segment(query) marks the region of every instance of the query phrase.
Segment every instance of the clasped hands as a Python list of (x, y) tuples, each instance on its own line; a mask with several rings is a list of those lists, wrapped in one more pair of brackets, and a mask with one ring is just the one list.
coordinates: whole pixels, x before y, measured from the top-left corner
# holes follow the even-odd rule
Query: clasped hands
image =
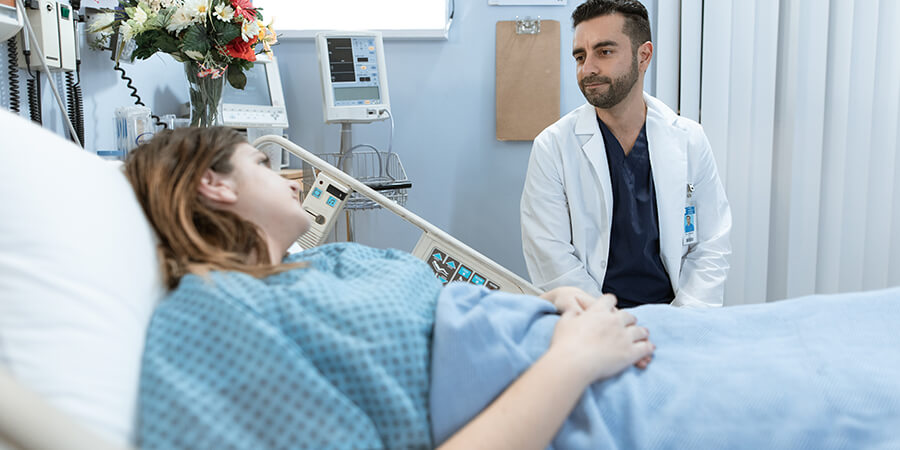
[(649, 340), (649, 332), (646, 328), (636, 325), (636, 317), (626, 311), (615, 308), (616, 297), (610, 294), (594, 297), (580, 289), (573, 287), (559, 287), (544, 293), (540, 297), (551, 302), (562, 315), (556, 326), (551, 346), (571, 353), (573, 357), (583, 360), (587, 375), (595, 380), (607, 378), (616, 374), (631, 364), (640, 369), (645, 369), (651, 361), (655, 347)]

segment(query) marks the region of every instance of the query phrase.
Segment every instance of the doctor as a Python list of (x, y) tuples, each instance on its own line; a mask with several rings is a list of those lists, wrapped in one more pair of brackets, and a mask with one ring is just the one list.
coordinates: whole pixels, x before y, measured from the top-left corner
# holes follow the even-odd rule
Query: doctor
[(642, 92), (644, 76), (653, 54), (648, 15), (643, 5), (633, 0), (588, 0), (573, 12), (574, 39), (573, 48), (578, 83), (588, 103), (567, 114), (535, 138), (521, 201), (521, 217), (524, 255), (532, 281), (543, 290), (567, 285), (581, 288), (593, 296), (611, 292), (619, 298), (619, 307), (630, 307), (648, 303), (670, 303), (675, 306), (704, 307), (722, 306), (730, 249), (731, 213), (707, 138), (698, 123), (678, 116), (659, 100)]

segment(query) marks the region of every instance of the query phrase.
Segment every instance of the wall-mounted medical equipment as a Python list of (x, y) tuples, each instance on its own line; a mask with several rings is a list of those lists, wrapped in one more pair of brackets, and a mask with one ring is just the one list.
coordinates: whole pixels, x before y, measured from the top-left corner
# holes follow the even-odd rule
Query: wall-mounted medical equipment
[(317, 34), (316, 39), (323, 93), (323, 108), (326, 123), (370, 122), (387, 119), (390, 114), (390, 105), (382, 36), (377, 32), (324, 32)]
[[(38, 8), (27, 8), (26, 14), (38, 41), (39, 47), (44, 56), (46, 66), (50, 69), (61, 69), (67, 71), (72, 71), (76, 69), (75, 13), (70, 5), (48, 0), (40, 0), (30, 3)], [(35, 70), (44, 70), (40, 60), (33, 58), (26, 62), (24, 55), (20, 54), (18, 63), (19, 67)], [(19, 41), (20, 48), (28, 48), (28, 45), (23, 41)]]
[(23, 21), (16, 5), (15, 0), (0, 0), (0, 41), (5, 41), (16, 35), (15, 34), (23, 27)]
[(69, 103), (64, 102), (52, 78), (49, 84), (58, 105), (71, 139), (80, 145), (83, 141), (83, 126), (75, 127), (83, 124), (80, 91), (72, 72), (77, 71), (79, 63), (77, 25), (80, 18), (78, 11), (81, 2), (73, 0), (70, 4), (47, 0), (0, 0), (0, 34), (6, 36), (22, 25), (21, 33), (7, 41), (9, 68), (10, 110), (19, 112), (18, 78), (18, 67), (25, 69), (29, 76), (27, 80), (29, 113), (33, 122), (42, 123), (42, 73), (48, 76), (51, 71), (60, 70), (67, 72), (66, 80), (69, 96)]
[(257, 127), (280, 128), (289, 128), (288, 120), (277, 60), (274, 56), (270, 58), (264, 54), (259, 54), (252, 69), (246, 72), (247, 83), (243, 90), (233, 88), (230, 84), (226, 83), (223, 94), (223, 117), (225, 125), (234, 128), (250, 128)]
[(413, 252), (415, 256), (427, 262), (440, 282), (462, 281), (508, 292), (536, 295), (542, 293), (530, 283), (384, 196), (365, 184), (319, 158), (315, 155), (280, 136), (264, 136), (253, 142), (254, 146), (277, 145), (285, 149), (320, 171), (304, 202), (304, 208), (311, 215), (312, 223), (311, 229), (297, 240), (302, 248), (310, 248), (324, 242), (325, 236), (344, 205), (344, 199), (354, 192), (362, 195), (422, 230), (422, 234)]

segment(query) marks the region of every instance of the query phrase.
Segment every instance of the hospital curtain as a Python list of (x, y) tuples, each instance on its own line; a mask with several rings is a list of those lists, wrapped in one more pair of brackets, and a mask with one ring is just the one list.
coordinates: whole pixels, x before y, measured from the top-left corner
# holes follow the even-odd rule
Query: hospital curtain
[[(900, 56), (895, 47), (900, 38), (900, 2), (893, 0), (704, 0), (684, 0), (658, 3), (657, 29), (659, 46), (655, 78), (657, 95), (684, 115), (701, 120), (712, 145), (733, 211), (731, 270), (726, 288), (726, 304), (758, 303), (809, 294), (843, 292), (900, 285), (900, 114)], [(667, 47), (662, 35), (676, 36), (677, 47)]]

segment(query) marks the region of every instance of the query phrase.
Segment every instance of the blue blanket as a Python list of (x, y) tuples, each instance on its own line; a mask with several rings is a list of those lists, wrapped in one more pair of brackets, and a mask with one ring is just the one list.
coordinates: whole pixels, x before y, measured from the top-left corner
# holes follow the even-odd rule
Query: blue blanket
[[(866, 293), (810, 297), (774, 303), (709, 310), (689, 310), (654, 304), (632, 310), (641, 324), (649, 328), (657, 349), (651, 366), (643, 371), (631, 368), (614, 378), (590, 386), (552, 443), (557, 449), (596, 449), (717, 448), (900, 449), (900, 288)], [(463, 286), (449, 286), (439, 300), (433, 341), (431, 402), (432, 428), (436, 442), (441, 442), (477, 414), (547, 349), (557, 317), (547, 303), (530, 297), (474, 291)]]
[(404, 252), (337, 244), (305, 251), (289, 261), (307, 261), (310, 265), (261, 280), (239, 273), (212, 273), (208, 279), (187, 275), (174, 293), (158, 307), (150, 324), (143, 361), (140, 397), (139, 443), (143, 449), (306, 448), (430, 448), (431, 438), (427, 414), (429, 350), (435, 305), (441, 286), (424, 263)]

